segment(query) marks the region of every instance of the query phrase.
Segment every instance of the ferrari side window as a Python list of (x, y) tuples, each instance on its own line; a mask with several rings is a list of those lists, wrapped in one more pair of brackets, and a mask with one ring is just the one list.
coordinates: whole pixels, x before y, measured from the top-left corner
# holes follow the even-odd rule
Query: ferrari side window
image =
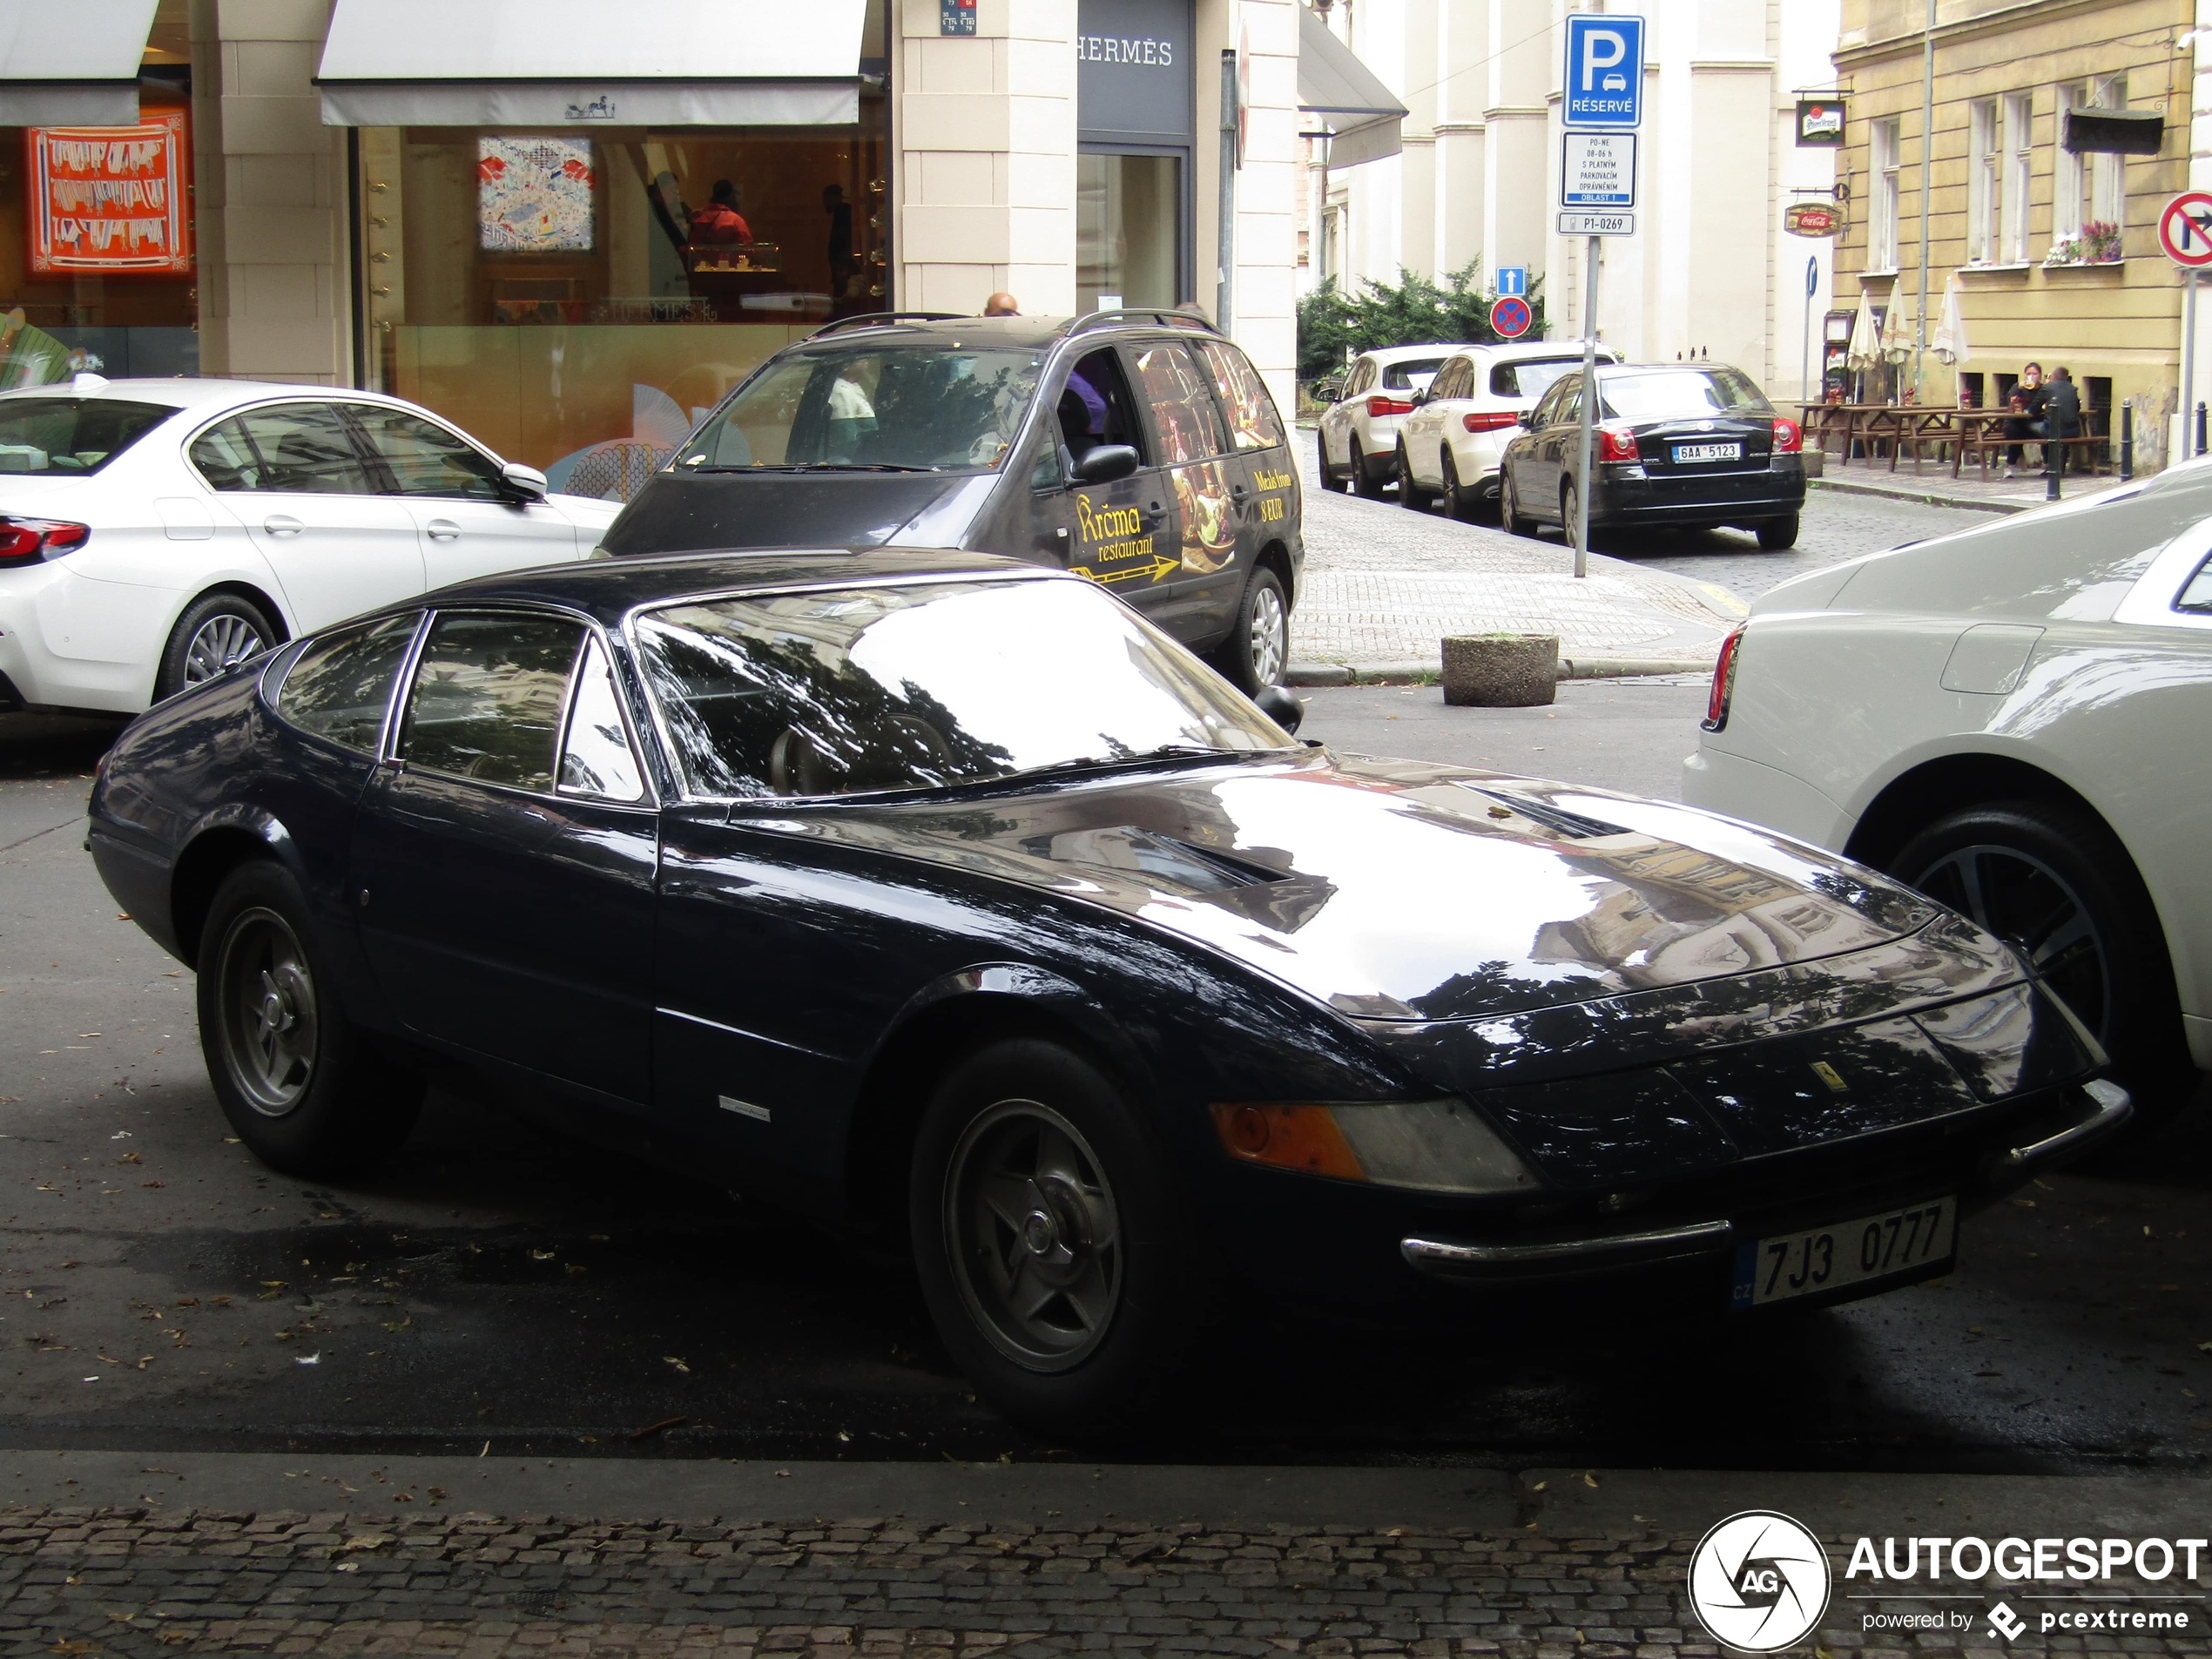
[(405, 713), (399, 752), (409, 765), (423, 770), (549, 793), (552, 793), (563, 707), (584, 630), (580, 624), (556, 617), (496, 613), (448, 612), (436, 616), (424, 645)]
[(290, 724), (347, 748), (371, 754), (376, 751), (395, 681), (419, 621), (420, 612), (327, 635), (307, 646), (287, 672), (275, 702), (279, 714)]
[(588, 637), (577, 668), (560, 767), (559, 786), (561, 793), (588, 795), (615, 801), (635, 802), (644, 796), (642, 775), (630, 742), (607, 653), (596, 635)]
[(2212, 612), (2212, 559), (2208, 559), (2197, 570), (2175, 603), (2175, 610), (2202, 612)]

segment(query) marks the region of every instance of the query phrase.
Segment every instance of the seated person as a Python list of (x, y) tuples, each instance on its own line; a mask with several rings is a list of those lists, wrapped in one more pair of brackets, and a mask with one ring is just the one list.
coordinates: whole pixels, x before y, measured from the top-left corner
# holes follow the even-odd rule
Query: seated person
[(1061, 395), (1055, 411), (1071, 460), (1078, 463), (1090, 448), (1104, 442), (1109, 408), (1104, 398), (1085, 376), (1082, 364), (1071, 372), (1067, 389)]

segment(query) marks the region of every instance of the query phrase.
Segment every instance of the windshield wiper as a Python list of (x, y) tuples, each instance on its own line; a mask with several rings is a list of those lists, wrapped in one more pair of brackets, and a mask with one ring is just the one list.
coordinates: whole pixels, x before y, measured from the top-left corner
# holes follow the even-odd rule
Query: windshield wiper
[(1194, 744), (1171, 743), (1138, 752), (1122, 755), (1080, 757), (1023, 769), (1008, 776), (1032, 777), (1047, 774), (1096, 772), (1141, 766), (1165, 760), (1215, 760), (1242, 759), (1275, 752), (1218, 749)]

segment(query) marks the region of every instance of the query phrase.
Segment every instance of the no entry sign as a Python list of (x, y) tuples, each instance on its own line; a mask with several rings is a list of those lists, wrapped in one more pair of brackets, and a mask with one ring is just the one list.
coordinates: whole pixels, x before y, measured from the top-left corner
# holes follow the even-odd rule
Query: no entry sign
[(1507, 295), (1496, 299), (1490, 308), (1489, 318), (1494, 331), (1503, 339), (1514, 339), (1524, 334), (1532, 325), (1533, 316), (1531, 308), (1526, 300), (1517, 296)]
[(2186, 269), (2195, 270), (2212, 266), (2212, 193), (2195, 190), (2175, 196), (2163, 209), (2157, 226), (2161, 248), (2171, 261)]

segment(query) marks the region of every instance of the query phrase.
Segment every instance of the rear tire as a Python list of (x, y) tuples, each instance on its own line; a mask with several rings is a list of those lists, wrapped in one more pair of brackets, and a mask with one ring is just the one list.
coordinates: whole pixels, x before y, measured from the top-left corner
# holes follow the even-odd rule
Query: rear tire
[(2187, 1045), (2166, 940), (2154, 906), (2125, 848), (2104, 824), (2082, 809), (2055, 803), (2015, 800), (1987, 803), (1945, 814), (1913, 837), (1888, 861), (1891, 873), (2005, 939), (2033, 963), (2047, 988), (2060, 997), (2110, 1053), (2114, 1075), (2134, 1096), (2145, 1121), (2185, 1100), (2198, 1079)]
[(1374, 476), (1358, 442), (1354, 438), (1348, 446), (1352, 492), (1363, 499), (1379, 500), (1385, 492), (1383, 481)]
[(1786, 550), (1793, 547), (1798, 537), (1800, 527), (1800, 516), (1796, 513), (1783, 517), (1764, 521), (1757, 526), (1756, 533), (1759, 547), (1765, 551)]
[(1578, 487), (1572, 481), (1563, 487), (1561, 499), (1561, 529), (1564, 540), (1570, 551), (1576, 548), (1579, 496)]
[(1170, 1158), (1116, 1089), (1089, 1063), (1059, 1045), (1028, 1038), (997, 1042), (960, 1062), (937, 1088), (922, 1116), (909, 1177), (910, 1231), (920, 1284), (941, 1339), (958, 1366), (1009, 1415), (1050, 1434), (1088, 1437), (1143, 1420), (1169, 1399), (1198, 1346), (1217, 1295), (1216, 1258)]
[(197, 683), (216, 678), (235, 663), (254, 657), (281, 642), (282, 635), (264, 609), (254, 602), (232, 592), (207, 594), (187, 607), (173, 629), (158, 664), (154, 701), (163, 700)]
[(1430, 491), (1415, 480), (1407, 450), (1401, 440), (1395, 449), (1394, 469), (1399, 488), (1400, 505), (1417, 510), (1426, 511), (1429, 506)]
[(1214, 653), (1217, 667), (1247, 696), (1254, 696), (1267, 686), (1279, 683), (1287, 663), (1289, 606), (1279, 579), (1272, 570), (1263, 567), (1255, 570), (1246, 585), (1230, 634)]
[(423, 1082), (376, 1055), (342, 1009), (298, 882), (280, 865), (260, 859), (233, 869), (217, 889), (202, 930), (198, 961), (197, 998), (201, 1042), (216, 1099), (239, 1139), (259, 1160), (287, 1175), (321, 1178), (359, 1170), (396, 1151), (412, 1129), (421, 1106)]

